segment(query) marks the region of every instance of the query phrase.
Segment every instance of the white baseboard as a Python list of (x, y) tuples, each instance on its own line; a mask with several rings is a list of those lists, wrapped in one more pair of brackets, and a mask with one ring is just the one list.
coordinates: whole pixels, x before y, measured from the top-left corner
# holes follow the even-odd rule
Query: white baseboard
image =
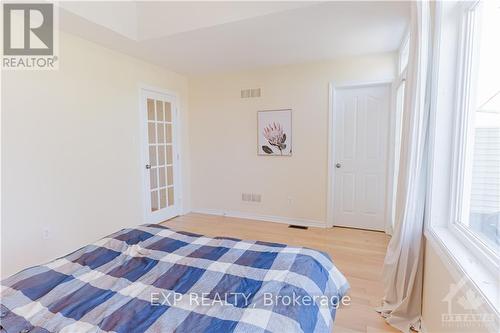
[(290, 225), (297, 225), (309, 227), (313, 227), (326, 228), (326, 223), (323, 221), (285, 217), (279, 216), (274, 216), (235, 211), (229, 211), (214, 209), (194, 209), (190, 212), (195, 213), (233, 217), (236, 218), (248, 219), (267, 222), (272, 222), (285, 224)]

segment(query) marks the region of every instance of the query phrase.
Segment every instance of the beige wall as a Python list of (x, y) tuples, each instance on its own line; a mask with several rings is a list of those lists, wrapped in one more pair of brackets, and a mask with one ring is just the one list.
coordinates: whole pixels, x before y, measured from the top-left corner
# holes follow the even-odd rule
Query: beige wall
[[(425, 333), (487, 333), (496, 332), (499, 323), (492, 323), (482, 324), (469, 322), (465, 325), (461, 323), (448, 324), (442, 321), (442, 315), (448, 314), (448, 303), (444, 300), (450, 290), (451, 285), (459, 283), (461, 279), (462, 275), (453, 265), (442, 260), (440, 255), (439, 248), (433, 246), (430, 240), (427, 240), (425, 250), (424, 275), (423, 306), (423, 320)], [(459, 302), (460, 298), (465, 297), (467, 292), (474, 292), (474, 288), (466, 283), (455, 296), (451, 300), (451, 313), (458, 314), (492, 315), (491, 310), (484, 304), (475, 310), (467, 310), (462, 307)], [(477, 293), (473, 295), (480, 297)]]
[[(60, 69), (56, 71), (30, 71), (2, 72), (2, 224), (1, 228), (2, 254), (2, 278), (27, 266), (41, 263), (65, 254), (121, 228), (142, 223), (141, 191), (140, 128), (138, 109), (138, 84), (142, 83), (174, 91), (180, 94), (182, 124), (187, 125), (187, 78), (67, 34), (60, 33)], [(184, 127), (182, 145), (187, 152), (188, 129)], [(50, 230), (50, 239), (44, 241), (42, 234), (44, 227)], [(185, 175), (189, 175), (189, 160), (183, 164)], [(189, 184), (187, 180), (184, 198), (188, 198)]]
[[(396, 54), (381, 54), (328, 62), (278, 67), (239, 73), (209, 76), (190, 79), (190, 132), (192, 163), (192, 206), (194, 210), (250, 214), (269, 217), (284, 217), (306, 220), (324, 224), (326, 217), (327, 169), (328, 85), (331, 80), (340, 83), (351, 81), (371, 81), (394, 78)], [(257, 110), (292, 108), (293, 157), (257, 157)], [(262, 88), (262, 98), (240, 99), (241, 88)], [(241, 192), (262, 194), (262, 203), (245, 203), (241, 201)]]

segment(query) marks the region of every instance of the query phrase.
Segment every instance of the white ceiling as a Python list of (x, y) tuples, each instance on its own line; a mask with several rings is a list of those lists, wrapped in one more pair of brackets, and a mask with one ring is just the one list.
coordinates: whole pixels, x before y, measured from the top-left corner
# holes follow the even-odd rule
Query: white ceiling
[(396, 1), (383, 2), (91, 2), (61, 2), (60, 21), (61, 29), (112, 48), (187, 75), (197, 75), (216, 72), (223, 72), (269, 66), (316, 61), (348, 56), (393, 51), (398, 48), (409, 21), (409, 3)]

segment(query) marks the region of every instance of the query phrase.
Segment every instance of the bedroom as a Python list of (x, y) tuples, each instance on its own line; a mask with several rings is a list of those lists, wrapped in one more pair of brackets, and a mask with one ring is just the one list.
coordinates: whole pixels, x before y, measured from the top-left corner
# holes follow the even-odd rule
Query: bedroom
[[(499, 105), (499, 49), (495, 40), (500, 8), (497, 1), (457, 2), (59, 2), (3, 3), (3, 43), (1, 82), (2, 109), (1, 326), (7, 332), (93, 332), (97, 331), (144, 332), (387, 332), (497, 332), (499, 328), (498, 249), (500, 224)], [(304, 297), (299, 305), (291, 304), (295, 290)]]

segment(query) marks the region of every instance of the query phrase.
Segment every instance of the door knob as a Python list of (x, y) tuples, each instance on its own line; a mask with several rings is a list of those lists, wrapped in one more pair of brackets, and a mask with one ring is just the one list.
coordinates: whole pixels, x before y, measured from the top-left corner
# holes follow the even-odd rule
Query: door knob
[(341, 168), (341, 164), (340, 163), (336, 163), (335, 166), (337, 168)]
[(150, 164), (146, 164), (145, 168), (146, 166), (146, 169), (151, 169), (151, 165)]

